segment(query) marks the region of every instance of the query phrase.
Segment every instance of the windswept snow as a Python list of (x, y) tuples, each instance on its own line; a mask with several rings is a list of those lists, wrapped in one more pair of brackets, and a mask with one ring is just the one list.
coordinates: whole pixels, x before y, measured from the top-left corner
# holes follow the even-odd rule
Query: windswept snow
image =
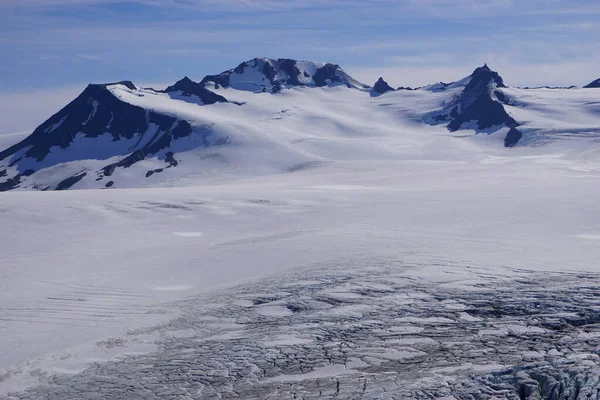
[(509, 106), (505, 106), (514, 119), (523, 124), (524, 138), (524, 144), (541, 144), (560, 139), (578, 139), (582, 138), (595, 139), (600, 138), (600, 90), (591, 89), (524, 89), (510, 88), (502, 90), (511, 98)]
[[(440, 84), (413, 90), (388, 91), (375, 97), (335, 65), (287, 60), (256, 59), (197, 84), (186, 77), (166, 91), (139, 88), (130, 82), (90, 86), (71, 104), (42, 126), (46, 132), (58, 132), (55, 138), (26, 141), (0, 161), (0, 171), (6, 170), (0, 190), (118, 188), (179, 186), (321, 168), (336, 162), (375, 160), (476, 160), (482, 157), (503, 157), (505, 145), (525, 147), (535, 144), (551, 144), (559, 139), (576, 139), (563, 150), (589, 147), (588, 143), (600, 137), (600, 117), (596, 89), (529, 89), (507, 88), (498, 74), (486, 67), (477, 68), (473, 75), (451, 84)], [(325, 70), (328, 75), (343, 74), (342, 84), (315, 87), (315, 73)], [(246, 89), (243, 85), (270, 85), (274, 82), (287, 82), (290, 72), (299, 76), (279, 92)], [(203, 94), (217, 103), (207, 105), (191, 92)], [(188, 88), (190, 96), (178, 95), (177, 87)], [(226, 77), (232, 85), (210, 85)], [(274, 69), (265, 76), (267, 65)]]
[[(330, 332), (333, 347), (351, 331), (359, 339), (364, 328), (391, 341), (376, 351), (368, 335), (354, 349), (343, 379), (337, 376), (340, 359), (331, 363), (322, 352), (305, 367), (279, 367), (265, 375), (264, 389), (283, 384), (293, 392), (295, 383), (327, 379), (327, 389), (335, 391), (335, 379), (340, 380), (340, 393), (354, 393), (346, 383), (367, 379), (368, 393), (400, 384), (405, 378), (384, 378), (399, 362), (415, 371), (429, 370), (419, 360), (431, 354), (432, 331), (439, 331), (460, 349), (476, 335), (479, 343), (512, 338), (510, 354), (522, 346), (522, 359), (480, 356), (483, 348), (474, 348), (459, 361), (437, 361), (430, 381), (425, 373), (419, 385), (433, 389), (442, 375), (447, 383), (482, 378), (489, 372), (539, 361), (522, 337), (555, 346), (557, 342), (542, 340), (549, 328), (518, 316), (491, 321), (490, 314), (472, 312), (472, 295), (493, 302), (504, 284), (511, 301), (528, 303), (526, 289), (512, 289), (529, 281), (538, 282), (535, 290), (542, 293), (549, 283), (543, 276), (566, 274), (574, 287), (578, 279), (598, 279), (599, 242), (590, 239), (600, 231), (600, 207), (596, 199), (600, 169), (593, 169), (580, 153), (551, 147), (494, 151), (490, 145), (441, 137), (442, 142), (455, 144), (454, 153), (424, 153), (426, 148), (411, 145), (412, 137), (407, 134), (406, 152), (421, 148), (403, 160), (338, 161), (319, 168), (192, 187), (54, 192), (11, 192), (3, 194), (0, 212), (4, 228), (0, 234), (0, 302), (1, 368), (0, 388), (5, 393), (36, 384), (54, 382), (53, 397), (90, 397), (83, 391), (62, 391), (106, 373), (137, 379), (151, 378), (151, 371), (136, 377), (128, 360), (95, 368), (115, 368), (112, 372), (93, 370), (75, 375), (95, 362), (143, 351), (131, 360), (168, 365), (194, 349), (169, 333), (175, 326), (198, 340), (207, 335), (227, 348), (247, 336), (252, 318), (266, 318), (282, 331), (271, 331), (271, 340), (256, 330), (266, 347), (251, 350), (268, 357), (268, 348), (310, 349), (305, 332), (314, 332), (311, 324), (346, 321)], [(432, 301), (438, 296), (440, 310), (424, 307), (417, 313), (373, 314), (377, 304), (394, 305), (395, 312)], [(548, 318), (576, 318), (581, 306), (545, 309)], [(208, 366), (206, 359), (193, 354), (194, 368), (209, 368), (231, 376), (226, 382), (242, 383), (223, 367)], [(224, 303), (203, 298), (216, 290), (237, 305), (225, 314), (217, 311)], [(232, 286), (250, 282), (252, 295), (240, 297)], [(191, 308), (196, 311), (183, 325), (174, 320)], [(304, 310), (314, 310), (290, 326), (288, 320)], [(39, 388), (29, 394), (10, 398), (32, 398), (50, 389)], [(335, 276), (335, 284), (322, 285), (324, 272)], [(212, 388), (220, 394), (226, 388), (210, 378)], [(163, 352), (168, 342), (184, 353)], [(260, 391), (245, 392), (244, 398), (258, 398)], [(573, 346), (583, 345), (578, 337), (573, 336)], [(121, 390), (117, 379), (110, 390)], [(580, 333), (595, 332), (591, 325)], [(234, 357), (235, 366), (246, 362)], [(542, 346), (536, 352), (552, 350)]]
[[(155, 123), (112, 142), (110, 131), (92, 138), (75, 135), (69, 149), (96, 157), (75, 161), (61, 146), (52, 146), (43, 169), (24, 177), (20, 189), (42, 188), (73, 176), (81, 178), (66, 192), (16, 190), (0, 195), (0, 399), (229, 398), (260, 399), (324, 398), (405, 399), (484, 399), (595, 398), (599, 386), (599, 329), (600, 189), (600, 121), (595, 90), (504, 89), (507, 112), (521, 125), (526, 143), (546, 145), (502, 148), (506, 126), (492, 135), (465, 130), (449, 133), (444, 126), (423, 125), (423, 117), (456, 97), (468, 80), (435, 89), (389, 91), (377, 97), (339, 85), (325, 88), (290, 87), (274, 95), (221, 87), (215, 91), (229, 101), (208, 105), (127, 84), (109, 85), (103, 95), (125, 107), (142, 107), (141, 120), (154, 112), (166, 118), (161, 131)], [(129, 151), (146, 148), (184, 123), (190, 126), (184, 137), (174, 138), (167, 148), (100, 177), (96, 173)], [(103, 115), (101, 130), (122, 122), (98, 105), (85, 108)], [(310, 75), (317, 66), (296, 64)], [(14, 173), (17, 167), (5, 165), (0, 174)], [(24, 147), (15, 156), (22, 157), (30, 147)]]

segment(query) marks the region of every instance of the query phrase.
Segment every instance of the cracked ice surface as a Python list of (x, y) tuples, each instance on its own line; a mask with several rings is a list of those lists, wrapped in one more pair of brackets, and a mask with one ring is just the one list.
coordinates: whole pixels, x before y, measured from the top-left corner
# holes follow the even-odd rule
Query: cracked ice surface
[[(251, 284), (170, 304), (181, 309), (181, 317), (153, 328), (129, 332), (126, 338), (99, 342), (97, 346), (117, 346), (136, 337), (156, 337), (156, 348), (153, 352), (129, 355), (116, 361), (98, 363), (77, 374), (55, 373), (43, 376), (41, 384), (24, 392), (10, 394), (2, 399), (319, 399), (600, 399), (600, 290), (597, 274), (558, 272), (547, 273), (512, 270), (510, 275), (489, 276), (483, 269), (472, 272), (480, 277), (469, 281), (439, 282), (415, 273), (424, 266), (391, 258), (345, 257), (295, 273), (289, 273)], [(451, 272), (464, 266), (440, 262), (439, 268)]]

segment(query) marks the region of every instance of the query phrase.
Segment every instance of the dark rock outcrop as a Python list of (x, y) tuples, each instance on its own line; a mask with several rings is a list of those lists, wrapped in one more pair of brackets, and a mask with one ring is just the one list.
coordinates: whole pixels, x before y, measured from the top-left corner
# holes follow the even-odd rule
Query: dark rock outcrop
[(208, 75), (199, 83), (204, 86), (211, 84), (217, 89), (221, 87), (227, 87), (259, 93), (261, 92), (276, 93), (287, 87), (301, 86), (314, 87), (321, 87), (337, 85), (345, 85), (350, 88), (355, 88), (364, 90), (369, 87), (354, 79), (343, 71), (338, 65), (326, 63), (324, 64), (286, 59), (257, 58), (242, 63), (233, 69), (225, 71), (217, 75)]
[(585, 86), (583, 87), (586, 88), (600, 88), (600, 78), (596, 80)]
[(395, 90), (381, 77), (377, 80), (371, 91), (371, 95), (372, 97), (376, 97), (387, 92)]
[[(179, 138), (189, 136), (192, 132), (192, 127), (187, 121), (179, 120), (175, 120), (171, 125), (171, 129), (163, 134), (156, 140), (152, 141), (147, 145), (133, 152), (117, 162), (108, 165), (103, 168), (103, 172), (104, 176), (111, 176), (117, 167), (127, 168), (151, 155), (155, 154), (164, 149), (168, 148), (173, 140)], [(169, 153), (172, 158), (172, 153), (168, 152), (166, 155), (165, 162), (169, 162)]]
[[(91, 84), (74, 100), (42, 124), (29, 136), (22, 141), (0, 152), (0, 168), (3, 172), (0, 178), (0, 191), (10, 190), (19, 186), (26, 177), (41, 169), (51, 167), (56, 164), (87, 159), (107, 159), (120, 156), (120, 159), (102, 168), (97, 180), (102, 180), (103, 176), (111, 176), (116, 168), (126, 168), (150, 156), (166, 157), (165, 154), (173, 154), (168, 150), (174, 140), (190, 136), (194, 129), (188, 121), (137, 106), (122, 100), (111, 91), (115, 89), (130, 91), (138, 91), (134, 84), (128, 81), (111, 84)], [(198, 96), (204, 104), (227, 101), (226, 99), (206, 89), (197, 83), (185, 78), (162, 92), (167, 93), (179, 92), (183, 96)], [(58, 190), (67, 189), (85, 177), (85, 173), (78, 174), (49, 186)], [(171, 166), (177, 166), (177, 161), (164, 159)], [(210, 132), (198, 132), (207, 136)], [(137, 95), (146, 95), (141, 90)], [(206, 144), (206, 139), (198, 145)]]
[(201, 100), (203, 104), (208, 105), (220, 102), (227, 102), (226, 98), (207, 89), (199, 83), (193, 81), (186, 76), (182, 79), (174, 84), (166, 88), (163, 92), (170, 94), (180, 92), (182, 96), (190, 97), (195, 96)]
[(438, 112), (433, 113), (432, 118), (435, 123), (448, 122), (448, 130), (453, 131), (469, 128), (481, 132), (491, 132), (504, 127), (510, 128), (505, 140), (505, 147), (515, 146), (522, 136), (521, 132), (516, 128), (520, 125), (506, 112), (504, 105), (510, 101), (501, 89), (506, 87), (503, 80), (497, 72), (491, 70), (488, 65), (476, 69), (470, 77), (463, 91), (448, 105)]
[(70, 188), (86, 176), (87, 174), (86, 172), (82, 172), (84, 173), (77, 174), (62, 181), (58, 184), (55, 190), (65, 190)]
[[(124, 102), (115, 97), (107, 88), (116, 84), (92, 84), (87, 87), (77, 98), (38, 127), (30, 136), (0, 153), (0, 160), (13, 156), (10, 165), (17, 164), (22, 158), (31, 158), (41, 162), (50, 153), (50, 149), (55, 146), (65, 149), (74, 141), (77, 134), (89, 138), (94, 138), (109, 132), (114, 142), (124, 138), (131, 138), (137, 133), (147, 131), (149, 121), (146, 120), (146, 111), (142, 108)], [(129, 81), (117, 83), (131, 90), (136, 90), (135, 86)]]

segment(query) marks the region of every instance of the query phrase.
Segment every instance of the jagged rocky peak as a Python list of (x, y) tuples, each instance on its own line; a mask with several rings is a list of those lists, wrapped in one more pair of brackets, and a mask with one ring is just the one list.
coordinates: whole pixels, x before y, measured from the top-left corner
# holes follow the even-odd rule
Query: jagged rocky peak
[(369, 88), (343, 71), (339, 65), (289, 59), (256, 58), (242, 63), (235, 68), (216, 75), (208, 75), (200, 82), (204, 86), (212, 86), (216, 89), (223, 87), (230, 87), (235, 89), (249, 91), (258, 93), (262, 92), (277, 93), (286, 88), (295, 86), (320, 87), (339, 85), (344, 85), (350, 88), (365, 90)]
[(373, 87), (371, 91), (371, 97), (375, 97), (390, 91), (394, 91), (396, 89), (393, 89), (381, 76), (377, 81)]
[(451, 131), (456, 131), (462, 129), (473, 129), (478, 132), (492, 133), (504, 128), (510, 129), (505, 137), (505, 147), (513, 147), (521, 138), (523, 134), (516, 128), (520, 125), (510, 116), (503, 105), (508, 103), (508, 99), (501, 89), (506, 87), (503, 80), (499, 74), (489, 68), (487, 64), (482, 67), (477, 68), (470, 76), (462, 80), (445, 86), (454, 88), (463, 87), (462, 91), (449, 103), (445, 104), (443, 108), (432, 115), (434, 123), (448, 122), (447, 128)]
[(486, 63), (483, 67), (476, 68), (470, 77), (469, 82), (466, 87), (472, 89), (476, 87), (489, 87), (493, 86), (499, 88), (504, 88), (506, 87), (502, 78), (497, 72), (490, 69)]
[(476, 68), (470, 76), (458, 82), (462, 82), (465, 83), (464, 90), (461, 95), (461, 108), (465, 109), (475, 102), (485, 99), (499, 100), (504, 104), (507, 100), (500, 88), (507, 88), (502, 78), (497, 72), (492, 70), (486, 64), (482, 67)]
[(586, 88), (600, 88), (600, 78), (596, 80), (585, 86), (583, 87)]
[(174, 84), (166, 88), (163, 93), (174, 94), (178, 93), (183, 96), (189, 97), (194, 96), (198, 97), (205, 105), (213, 104), (219, 102), (227, 102), (226, 98), (207, 89), (199, 83), (192, 80), (186, 76)]
[(185, 77), (181, 79), (172, 85), (168, 87), (163, 91), (167, 93), (177, 91), (182, 91), (185, 95), (189, 95), (195, 91), (198, 87), (205, 88), (197, 82), (192, 81), (189, 77), (185, 76)]
[(487, 88), (492, 86), (500, 88), (506, 87), (501, 76), (496, 72), (490, 69), (486, 63), (484, 66), (476, 68), (471, 75), (457, 81), (449, 83), (440, 82), (430, 85), (424, 87), (422, 88), (434, 92), (442, 92), (450, 89), (465, 88), (467, 87), (471, 90), (477, 88)]

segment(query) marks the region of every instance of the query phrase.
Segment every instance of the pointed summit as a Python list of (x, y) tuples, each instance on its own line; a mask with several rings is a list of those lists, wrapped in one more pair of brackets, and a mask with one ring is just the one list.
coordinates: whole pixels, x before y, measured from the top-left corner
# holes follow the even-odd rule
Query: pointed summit
[(199, 83), (193, 81), (186, 76), (174, 84), (166, 88), (163, 92), (166, 93), (173, 94), (179, 92), (183, 96), (187, 97), (196, 96), (206, 105), (213, 104), (219, 102), (227, 102), (227, 99), (205, 88)]
[(387, 92), (395, 90), (381, 77), (380, 77), (375, 84), (371, 92), (371, 97), (376, 97)]
[(189, 88), (193, 87), (194, 83), (191, 79), (186, 76), (185, 77), (176, 82), (175, 84), (168, 87), (163, 91), (165, 92), (169, 92), (179, 90), (184, 90), (185, 88)]
[(499, 88), (504, 88), (506, 87), (501, 76), (497, 72), (490, 69), (486, 63), (484, 66), (476, 68), (469, 78), (471, 78), (467, 88), (470, 86), (472, 87), (481, 86), (488, 87), (492, 85)]
[(586, 88), (600, 88), (600, 78), (596, 80), (585, 86), (583, 87)]
[(486, 65), (476, 68), (470, 76), (462, 80), (445, 86), (449, 88), (465, 87), (454, 99), (441, 110), (432, 115), (434, 123), (448, 122), (447, 128), (451, 131), (456, 131), (462, 129), (473, 129), (478, 132), (492, 133), (502, 128), (510, 128), (505, 138), (505, 147), (512, 147), (521, 139), (522, 133), (517, 129), (519, 125), (504, 108), (504, 104), (508, 103), (508, 99), (501, 89), (506, 87), (500, 75)]
[(191, 84), (195, 82), (193, 81), (192, 81), (187, 75), (179, 81), (176, 83), (180, 83)]
[(467, 88), (470, 84), (471, 88), (479, 88), (479, 90), (493, 86), (498, 88), (502, 88), (506, 87), (502, 79), (498, 73), (494, 71), (486, 63), (482, 66), (475, 69), (472, 74), (460, 80), (449, 83), (439, 82), (423, 87), (426, 90), (434, 92), (442, 92), (448, 90), (460, 88)]

